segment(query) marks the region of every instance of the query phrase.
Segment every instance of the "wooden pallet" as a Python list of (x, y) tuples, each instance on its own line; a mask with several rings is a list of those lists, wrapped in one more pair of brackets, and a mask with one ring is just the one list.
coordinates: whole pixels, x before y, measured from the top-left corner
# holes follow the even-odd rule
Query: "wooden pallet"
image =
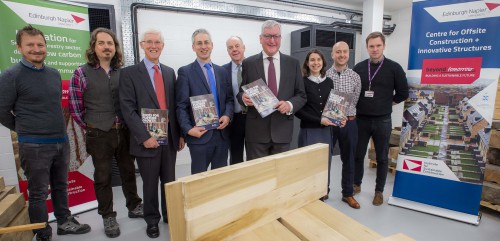
[(500, 212), (500, 205), (496, 205), (486, 201), (481, 200), (480, 203), (481, 206), (486, 207), (490, 209), (494, 210), (498, 212)]
[[(377, 167), (377, 163), (376, 160), (369, 160), (369, 167), (371, 168), (375, 168)], [(396, 167), (394, 166), (388, 166), (388, 171), (394, 175), (396, 174)]]

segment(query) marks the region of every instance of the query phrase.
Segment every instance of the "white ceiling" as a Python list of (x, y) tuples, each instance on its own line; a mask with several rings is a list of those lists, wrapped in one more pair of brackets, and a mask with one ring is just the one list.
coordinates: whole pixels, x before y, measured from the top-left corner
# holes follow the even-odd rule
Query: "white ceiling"
[[(399, 10), (404, 8), (411, 7), (412, 3), (412, 0), (384, 0), (384, 11), (387, 12), (391, 12)], [(326, 0), (324, 1), (335, 3), (340, 3), (349, 5), (353, 5), (362, 6), (362, 5), (365, 0)]]

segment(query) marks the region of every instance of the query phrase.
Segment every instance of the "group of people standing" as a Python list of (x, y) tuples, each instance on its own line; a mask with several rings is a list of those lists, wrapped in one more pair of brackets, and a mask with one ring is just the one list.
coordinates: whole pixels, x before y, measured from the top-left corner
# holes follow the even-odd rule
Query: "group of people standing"
[[(289, 150), (292, 139), (294, 115), (301, 119), (299, 147), (322, 142), (330, 145), (329, 170), (334, 146), (339, 141), (342, 163), (342, 200), (355, 209), (361, 207), (353, 196), (359, 193), (363, 174), (363, 163), (369, 138), (373, 138), (378, 163), (374, 205), (382, 205), (388, 158), (388, 144), (391, 128), (392, 104), (405, 100), (409, 94), (405, 74), (399, 64), (384, 57), (385, 36), (377, 31), (367, 36), (366, 43), (370, 58), (348, 69), (349, 47), (345, 42), (337, 42), (332, 49), (333, 66), (327, 70), (325, 58), (319, 50), (310, 50), (302, 66), (296, 58), (280, 53), (281, 39), (281, 25), (272, 19), (264, 22), (259, 36), (262, 52), (245, 59), (245, 45), (240, 37), (232, 36), (225, 42), (231, 61), (222, 67), (211, 62), (213, 44), (210, 33), (204, 29), (196, 29), (192, 35), (192, 48), (196, 55), (195, 61), (178, 69), (177, 77), (174, 70), (159, 61), (165, 44), (162, 33), (156, 30), (149, 30), (140, 35), (140, 46), (145, 56), (141, 63), (123, 68), (123, 57), (116, 35), (108, 29), (98, 28), (92, 32), (86, 55), (87, 63), (77, 68), (70, 81), (69, 94), (69, 109), (74, 120), (85, 132), (86, 146), (94, 165), (94, 187), (98, 204), (98, 213), (102, 216), (105, 235), (115, 238), (121, 234), (114, 209), (111, 182), (111, 162), (115, 158), (119, 168), (129, 218), (145, 218), (147, 237), (155, 238), (160, 235), (159, 222), (168, 223), (164, 189), (160, 188), (161, 203), (158, 199), (158, 187), (175, 179), (176, 154), (187, 144), (191, 155), (191, 174), (226, 166), (228, 154), (232, 164), (243, 162), (245, 149), (247, 161)], [(38, 29), (28, 26), (16, 32), (17, 47), (22, 54), (22, 60), (0, 74), (0, 123), (18, 133), (21, 163), (28, 180), (30, 222), (47, 222), (48, 218), (45, 204), (50, 184), (59, 234), (78, 234), (90, 232), (90, 225), (78, 223), (70, 213), (67, 201), (67, 177), (69, 157), (69, 147), (61, 105), (61, 78), (56, 69), (44, 65), (46, 47), (44, 35)], [(262, 78), (279, 100), (275, 112), (264, 118), (260, 116), (249, 97), (240, 87)], [(189, 97), (207, 94), (213, 95), (219, 119), (219, 127), (211, 130), (196, 126)], [(353, 104), (347, 108), (347, 116), (338, 127), (321, 114), (331, 89), (355, 95)], [(141, 109), (165, 109), (168, 113), (168, 138), (166, 146), (150, 135), (141, 118)], [(143, 201), (137, 193), (134, 158), (137, 162), (143, 182)], [(52, 229), (47, 225), (45, 229), (35, 230), (37, 240), (51, 240)]]

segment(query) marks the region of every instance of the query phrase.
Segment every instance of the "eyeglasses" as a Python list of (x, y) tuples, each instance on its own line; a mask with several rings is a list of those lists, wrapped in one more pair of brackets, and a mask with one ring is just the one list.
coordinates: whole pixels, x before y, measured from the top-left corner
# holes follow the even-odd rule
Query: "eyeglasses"
[(163, 43), (160, 41), (155, 41), (150, 40), (146, 41), (142, 41), (142, 43), (144, 43), (148, 45), (154, 45), (152, 44), (156, 45), (160, 45)]
[(265, 34), (267, 35), (262, 35), (262, 36), (265, 40), (269, 40), (273, 39), (275, 40), (279, 40), (281, 39), (281, 35), (269, 35)]

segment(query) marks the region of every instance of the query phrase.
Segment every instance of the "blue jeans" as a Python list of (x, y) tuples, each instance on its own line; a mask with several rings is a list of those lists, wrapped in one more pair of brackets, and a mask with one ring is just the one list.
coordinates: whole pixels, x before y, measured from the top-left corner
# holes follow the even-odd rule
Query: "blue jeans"
[(368, 143), (372, 137), (376, 154), (377, 168), (376, 183), (375, 191), (383, 192), (386, 180), (388, 169), (388, 161), (389, 143), (392, 127), (392, 119), (374, 120), (361, 119), (357, 118), (358, 132), (358, 139), (355, 162), (354, 184), (361, 185), (364, 172), (364, 161)]
[[(68, 170), (70, 155), (70, 149), (68, 141), (63, 143), (49, 144), (25, 143), (19, 142), (19, 150), (21, 165), (24, 170), (28, 182), (29, 204), (28, 210), (31, 223), (48, 222), (48, 216), (46, 202), (49, 191), (50, 184), (52, 202), (54, 209), (54, 214), (59, 225), (66, 222), (67, 218), (71, 213), (68, 207), (68, 195), (67, 191), (68, 185)], [(47, 224), (46, 228), (32, 231), (41, 237), (52, 235), (52, 228)]]

